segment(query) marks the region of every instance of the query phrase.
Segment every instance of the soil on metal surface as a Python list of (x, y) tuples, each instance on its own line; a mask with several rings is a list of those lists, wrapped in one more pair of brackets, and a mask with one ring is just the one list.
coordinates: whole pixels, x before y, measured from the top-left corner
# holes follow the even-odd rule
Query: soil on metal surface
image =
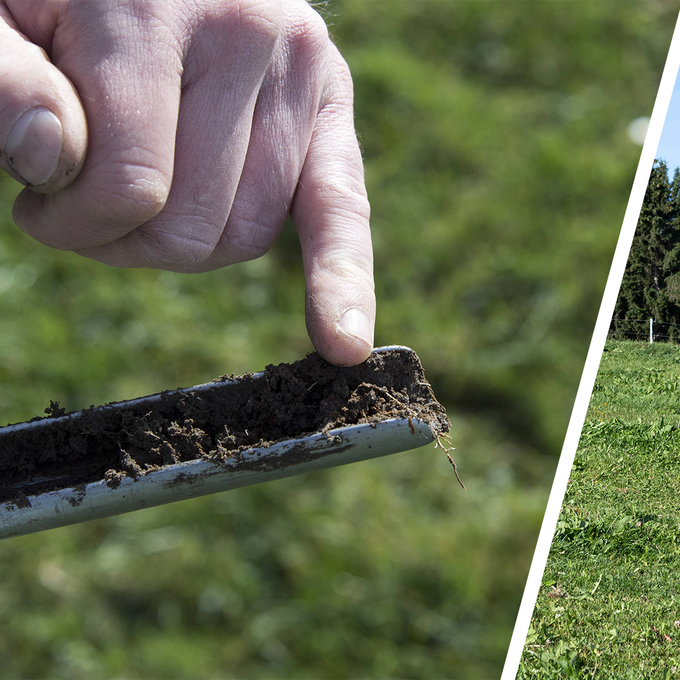
[(346, 368), (331, 365), (315, 353), (293, 364), (269, 365), (261, 375), (225, 376), (206, 387), (168, 392), (117, 405), (112, 404), (70, 414), (51, 401), (47, 417), (0, 430), (0, 501), (9, 501), (20, 507), (29, 495), (57, 489), (75, 487), (103, 479), (115, 487), (125, 476), (136, 477), (165, 466), (200, 458), (217, 459), (234, 456), (247, 449), (350, 425), (376, 422), (397, 417), (418, 419), (427, 422), (438, 437), (450, 430), (444, 409), (436, 400), (416, 354), (404, 348), (375, 353), (362, 365)]

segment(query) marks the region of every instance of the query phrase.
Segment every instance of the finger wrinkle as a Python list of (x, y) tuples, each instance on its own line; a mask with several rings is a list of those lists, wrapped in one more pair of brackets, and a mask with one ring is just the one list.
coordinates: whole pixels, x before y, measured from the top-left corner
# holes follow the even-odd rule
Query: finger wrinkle
[(336, 247), (332, 250), (320, 252), (311, 258), (308, 264), (309, 272), (313, 274), (312, 279), (338, 282), (345, 281), (355, 285), (357, 278), (369, 284), (372, 290), (374, 285), (373, 278), (373, 259), (371, 253), (358, 249), (340, 248)]
[(153, 228), (141, 229), (139, 235), (145, 242), (150, 253), (149, 260), (156, 263), (154, 266), (170, 265), (189, 266), (203, 262), (211, 255), (215, 247), (215, 243), (186, 233), (179, 233), (154, 226)]
[(226, 217), (222, 219), (220, 215), (213, 211), (209, 207), (198, 204), (189, 212), (182, 211), (172, 204), (171, 198), (162, 214), (151, 223), (144, 226), (144, 231), (149, 234), (159, 234), (162, 238), (170, 234), (183, 233), (193, 240), (199, 241), (208, 245), (213, 249), (220, 239), (223, 233)]
[[(365, 190), (363, 182), (357, 179), (343, 181), (339, 180), (326, 181), (313, 184), (307, 180), (304, 186), (304, 199), (296, 199), (294, 210), (298, 221), (304, 225), (311, 222), (312, 215), (317, 215), (319, 211), (319, 206), (323, 206), (324, 223), (333, 225), (337, 221), (351, 223), (359, 222), (367, 228), (370, 221), (371, 208)], [(317, 231), (320, 227), (316, 226), (313, 230)]]
[(112, 179), (117, 182), (124, 181), (134, 181), (139, 178), (143, 178), (147, 175), (156, 178), (169, 186), (172, 179), (172, 168), (168, 171), (168, 159), (153, 149), (138, 145), (129, 145), (122, 148), (116, 148), (103, 153), (96, 163), (96, 167), (89, 168), (104, 176), (107, 181)]
[(101, 176), (97, 186), (89, 195), (91, 211), (90, 219), (113, 225), (129, 225), (133, 227), (140, 226), (157, 215), (164, 208), (169, 192), (169, 184), (159, 172), (145, 176), (130, 176), (139, 170), (138, 166), (128, 165), (123, 172), (111, 173)]
[(259, 258), (268, 252), (278, 237), (285, 222), (285, 218), (275, 224), (246, 217), (237, 217), (233, 220), (231, 216), (227, 226), (219, 242), (218, 247), (221, 252), (228, 252), (232, 257), (237, 256), (239, 261), (245, 261)]

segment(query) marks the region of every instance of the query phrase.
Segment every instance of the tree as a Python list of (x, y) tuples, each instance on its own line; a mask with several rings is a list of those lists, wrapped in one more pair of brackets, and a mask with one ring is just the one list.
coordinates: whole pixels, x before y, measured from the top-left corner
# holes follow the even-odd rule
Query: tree
[(665, 161), (656, 159), (653, 166), (618, 298), (613, 321), (615, 334), (620, 337), (641, 332), (640, 322), (652, 318), (655, 322), (680, 323), (680, 246), (678, 220), (680, 202), (680, 170), (676, 168), (672, 183), (668, 177), (668, 167)]

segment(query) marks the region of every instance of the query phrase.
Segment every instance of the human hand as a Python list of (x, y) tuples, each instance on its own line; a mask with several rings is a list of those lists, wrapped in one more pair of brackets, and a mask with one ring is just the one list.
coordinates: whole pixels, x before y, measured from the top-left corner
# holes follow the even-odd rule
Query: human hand
[(150, 267), (182, 272), (202, 272), (262, 256), (273, 245), (289, 212), (300, 236), (306, 282), (306, 321), (311, 340), (319, 352), (331, 362), (349, 366), (363, 361), (371, 351), (375, 313), (369, 216), (361, 155), (354, 130), (351, 78), (347, 66), (330, 40), (323, 19), (302, 0), (0, 0), (0, 166), (27, 186), (15, 203), (13, 215), (18, 227), (42, 243), (121, 267)]

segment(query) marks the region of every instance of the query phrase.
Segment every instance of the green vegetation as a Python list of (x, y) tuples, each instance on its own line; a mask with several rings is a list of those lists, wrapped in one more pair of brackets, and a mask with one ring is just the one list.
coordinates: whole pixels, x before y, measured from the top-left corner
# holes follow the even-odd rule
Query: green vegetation
[(678, 568), (680, 561), (680, 457), (680, 350), (677, 345), (609, 341), (604, 353), (524, 651), (519, 678), (609, 678), (613, 679), (670, 678), (680, 669), (680, 579)]
[(653, 165), (616, 306), (612, 327), (614, 337), (621, 339), (638, 339), (644, 337), (648, 318), (656, 322), (658, 335), (673, 340), (680, 336), (680, 168), (675, 169), (673, 180), (669, 180), (667, 164), (662, 160), (656, 159)]
[[(452, 417), (456, 460), (468, 491), (462, 492), (442, 451), (428, 449), (0, 543), (0, 678), (388, 678), (496, 678), (500, 673), (640, 152), (626, 134), (631, 120), (650, 114), (680, 1), (568, 2), (342, 0), (322, 9), (355, 76), (357, 124), (364, 147), (374, 229), (378, 302), (377, 344), (402, 343), (417, 349), (433, 386)], [(304, 329), (302, 276), (297, 238), (290, 228), (267, 257), (217, 272), (188, 276), (152, 271), (120, 271), (34, 244), (9, 223), (15, 186), (5, 177), (0, 183), (0, 413), (5, 423), (38, 416), (53, 398), (69, 409), (145, 394), (302, 357), (311, 348)]]

